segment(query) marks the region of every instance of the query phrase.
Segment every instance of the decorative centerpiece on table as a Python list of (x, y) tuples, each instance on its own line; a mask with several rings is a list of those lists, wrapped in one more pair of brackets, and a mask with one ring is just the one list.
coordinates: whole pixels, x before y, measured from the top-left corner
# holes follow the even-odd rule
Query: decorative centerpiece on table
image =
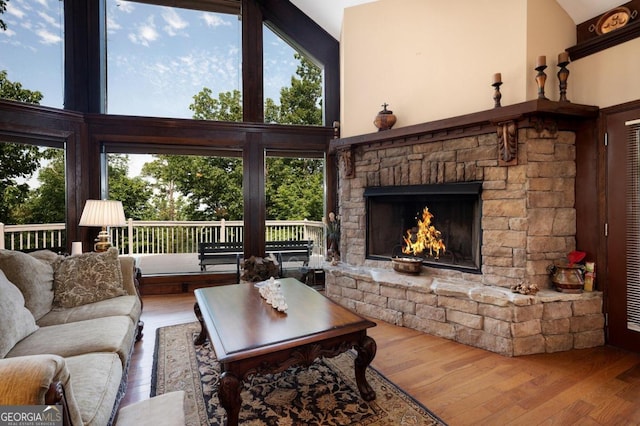
[(435, 259), (439, 258), (440, 254), (445, 252), (446, 248), (441, 236), (441, 232), (432, 225), (433, 215), (426, 206), (422, 213), (422, 218), (417, 220), (417, 226), (407, 230), (406, 234), (403, 238), (404, 242), (402, 253), (407, 256), (395, 257), (392, 258), (392, 265), (395, 271), (416, 274), (420, 273), (424, 258), (419, 256), (425, 254)]
[(282, 293), (281, 283), (272, 276), (269, 280), (263, 281), (253, 285), (258, 288), (259, 292), (263, 299), (274, 308), (281, 312), (285, 312), (288, 308), (283, 292)]
[(340, 230), (340, 217), (333, 212), (329, 212), (328, 219), (323, 218), (323, 222), (326, 230), (327, 244), (327, 255), (326, 260), (331, 262), (335, 265), (340, 259), (340, 253), (339, 248), (341, 231)]

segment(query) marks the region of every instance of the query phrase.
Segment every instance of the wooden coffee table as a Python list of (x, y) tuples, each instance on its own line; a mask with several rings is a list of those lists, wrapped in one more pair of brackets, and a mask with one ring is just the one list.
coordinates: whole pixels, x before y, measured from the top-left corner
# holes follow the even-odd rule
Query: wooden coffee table
[(280, 313), (265, 301), (253, 284), (237, 284), (199, 289), (195, 290), (196, 301), (194, 309), (202, 329), (194, 344), (203, 344), (209, 338), (221, 367), (221, 375), (218, 387), (218, 393), (221, 404), (227, 413), (227, 425), (237, 425), (241, 403), (242, 381), (251, 375), (281, 372), (293, 365), (309, 366), (319, 357), (334, 357), (354, 347), (358, 354), (355, 360), (355, 375), (358, 388), (363, 399), (367, 401), (375, 399), (375, 393), (366, 380), (365, 371), (375, 356), (377, 343), (365, 332), (376, 324), (335, 303), (313, 289), (292, 278), (279, 279), (288, 305), (287, 313)]

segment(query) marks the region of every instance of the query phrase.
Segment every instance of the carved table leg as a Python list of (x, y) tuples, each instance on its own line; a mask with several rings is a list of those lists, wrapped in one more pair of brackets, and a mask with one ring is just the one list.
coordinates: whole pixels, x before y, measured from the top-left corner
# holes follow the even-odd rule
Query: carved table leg
[(194, 340), (194, 344), (198, 345), (202, 345), (205, 343), (207, 336), (206, 328), (200, 308), (197, 302), (194, 305), (194, 310), (196, 317), (200, 323), (201, 327), (201, 331), (197, 338)]
[(376, 398), (375, 392), (367, 382), (365, 373), (367, 368), (375, 356), (377, 349), (376, 343), (370, 336), (364, 336), (361, 342), (356, 348), (358, 355), (355, 360), (355, 373), (357, 385), (361, 395), (365, 401), (370, 401)]
[(237, 426), (239, 419), (239, 413), (241, 405), (241, 382), (234, 374), (227, 372), (223, 372), (220, 377), (218, 388), (218, 394), (220, 402), (227, 414), (226, 426)]

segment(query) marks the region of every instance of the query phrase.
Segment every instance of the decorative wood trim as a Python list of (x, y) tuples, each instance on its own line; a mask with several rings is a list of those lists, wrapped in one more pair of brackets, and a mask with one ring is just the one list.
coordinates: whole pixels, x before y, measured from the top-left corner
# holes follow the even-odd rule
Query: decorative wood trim
[[(640, 4), (640, 0), (633, 0), (582, 23), (576, 26), (577, 44), (567, 49), (571, 60), (574, 61), (638, 37), (640, 37), (640, 21), (639, 16)], [(604, 16), (611, 14), (614, 10), (625, 8), (630, 12), (630, 21), (626, 25), (607, 33), (599, 33), (598, 26)]]
[(563, 102), (559, 102), (543, 99), (535, 100), (450, 118), (373, 133), (338, 139), (333, 139), (330, 143), (330, 152), (336, 152), (355, 147), (378, 143), (398, 145), (411, 144), (418, 137), (424, 140), (433, 141), (490, 133), (495, 131), (495, 124), (511, 120), (521, 121), (537, 116), (552, 116), (559, 120), (564, 118), (568, 122), (585, 119), (597, 119), (599, 107)]
[(355, 176), (355, 169), (353, 164), (353, 160), (354, 156), (353, 147), (349, 147), (351, 148), (340, 151), (340, 165), (343, 171), (341, 175), (347, 178), (351, 178)]
[(513, 120), (502, 122), (497, 124), (498, 151), (499, 155), (498, 160), (498, 164), (502, 166), (508, 166), (517, 165), (518, 124)]
[(605, 34), (581, 44), (568, 48), (567, 50), (572, 61), (585, 57), (598, 52), (636, 38), (640, 36), (640, 22), (636, 22), (613, 32)]
[(558, 128), (559, 128), (557, 120), (548, 118), (542, 118), (536, 117), (532, 119), (533, 127), (537, 135), (531, 137), (532, 139), (536, 138), (541, 139), (557, 138)]
[(50, 384), (48, 389), (45, 395), (45, 401), (44, 401), (46, 405), (53, 405), (61, 407), (63, 424), (65, 426), (72, 425), (71, 420), (67, 402), (65, 390), (63, 384), (59, 381)]
[(626, 21), (622, 22), (618, 22), (617, 31), (625, 26), (635, 22), (638, 18), (638, 11), (640, 8), (640, 0), (631, 0), (624, 4), (622, 4), (588, 20), (576, 25), (577, 44), (580, 45), (592, 39), (597, 38), (602, 35), (613, 31), (613, 28), (602, 28), (608, 18), (611, 23), (612, 14), (613, 15), (621, 12), (626, 15)]

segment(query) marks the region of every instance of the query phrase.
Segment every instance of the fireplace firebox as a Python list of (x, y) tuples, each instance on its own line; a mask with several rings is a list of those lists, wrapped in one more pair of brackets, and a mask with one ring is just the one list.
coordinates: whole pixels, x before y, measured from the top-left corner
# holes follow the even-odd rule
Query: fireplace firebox
[(374, 187), (365, 188), (366, 210), (366, 258), (378, 260), (389, 260), (394, 257), (403, 256), (402, 249), (405, 244), (404, 238), (408, 236), (407, 230), (415, 229), (426, 207), (432, 215), (431, 223), (439, 233), (446, 250), (437, 257), (429, 256), (428, 249), (419, 256), (425, 265), (433, 267), (451, 268), (473, 273), (481, 273), (481, 182), (465, 182), (460, 183), (400, 186)]

